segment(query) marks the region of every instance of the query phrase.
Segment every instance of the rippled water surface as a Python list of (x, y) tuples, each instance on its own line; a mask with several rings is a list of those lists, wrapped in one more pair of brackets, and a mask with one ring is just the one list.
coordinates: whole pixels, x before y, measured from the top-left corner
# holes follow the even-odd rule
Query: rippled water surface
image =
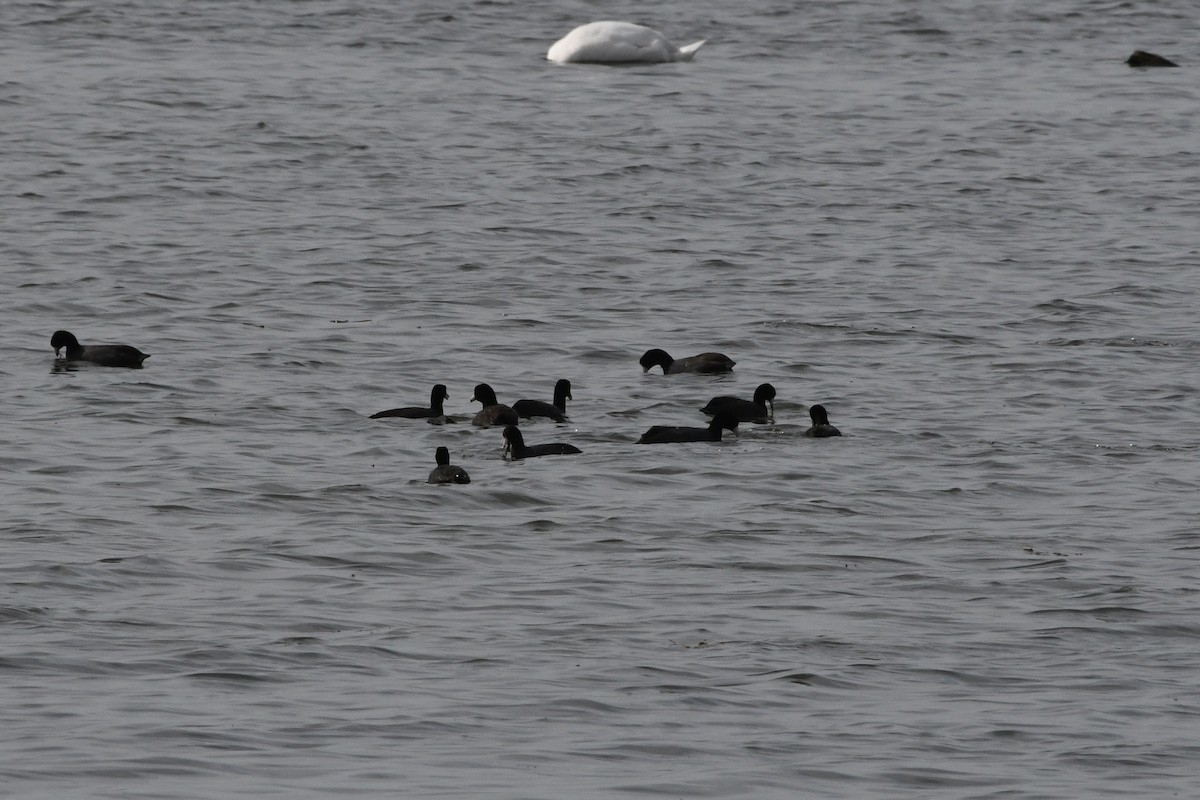
[[(23, 797), (952, 798), (1188, 797), (1200, 791), (1196, 419), (1200, 245), (1195, 14), (1191, 3), (891, 1), (630, 4), (579, 2), (200, 2), (12, 3), (0, 8), (5, 187), (0, 203), (5, 323), (0, 687), (0, 775), (7, 792)], [(620, 68), (548, 65), (544, 50), (574, 25), (596, 18), (636, 19), (685, 42), (709, 39), (693, 63)], [(527, 442), (572, 442), (583, 455), (506, 462), (499, 430), (471, 426), (473, 386), (489, 382), (503, 400), (545, 399), (564, 376), (574, 384), (569, 423), (523, 422)], [(746, 426), (720, 444), (635, 445), (650, 424), (701, 425), (706, 400), (776, 385), (776, 423)], [(153, 354), (142, 371), (55, 365), (49, 337), (63, 327), (87, 343), (125, 341)], [(739, 362), (727, 376), (643, 374), (636, 360), (650, 346), (681, 356), (720, 350)], [(424, 404), (435, 382), (448, 385), (450, 424), (367, 417), (383, 408)], [(425, 484), (438, 445), (472, 475), (467, 487)], [(843, 438), (804, 438), (813, 403), (826, 405)], [(1132, 70), (1121, 62), (1138, 47), (1180, 61), (1181, 69)]]

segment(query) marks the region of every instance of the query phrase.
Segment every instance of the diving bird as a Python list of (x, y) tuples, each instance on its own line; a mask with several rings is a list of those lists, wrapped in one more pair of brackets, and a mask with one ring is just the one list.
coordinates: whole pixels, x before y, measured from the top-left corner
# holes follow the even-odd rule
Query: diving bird
[(701, 40), (679, 48), (660, 32), (645, 26), (623, 21), (597, 21), (578, 26), (550, 47), (546, 59), (558, 63), (587, 63), (610, 64), (650, 63), (690, 61), (706, 40)]
[(1137, 50), (1127, 59), (1125, 63), (1132, 67), (1178, 67), (1178, 64), (1156, 54), (1143, 51)]

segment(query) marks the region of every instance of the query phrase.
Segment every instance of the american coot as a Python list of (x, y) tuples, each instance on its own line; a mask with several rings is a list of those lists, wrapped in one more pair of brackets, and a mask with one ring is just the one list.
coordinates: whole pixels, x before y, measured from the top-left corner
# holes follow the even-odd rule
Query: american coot
[(1132, 67), (1178, 67), (1178, 64), (1156, 54), (1138, 50), (1129, 57), (1125, 63)]
[(475, 387), (472, 400), (480, 402), (484, 408), (473, 417), (473, 424), (485, 428), (494, 425), (516, 425), (520, 422), (517, 414), (509, 406), (500, 404), (493, 389), (487, 384), (480, 384)]
[(676, 360), (664, 351), (656, 348), (647, 351), (641, 358), (639, 362), (645, 373), (655, 366), (661, 366), (664, 374), (691, 373), (714, 373), (731, 371), (736, 362), (722, 354), (709, 352), (686, 358)]
[(842, 435), (840, 431), (829, 422), (827, 411), (823, 405), (812, 405), (809, 412), (813, 425), (805, 431), (804, 435), (808, 437), (817, 438), (824, 438), (838, 436)]
[(470, 484), (470, 476), (460, 467), (449, 463), (450, 458), (448, 448), (443, 446), (436, 449), (436, 459), (438, 466), (430, 472), (427, 482), (431, 484), (443, 484), (447, 483)]
[(714, 397), (701, 411), (706, 414), (713, 415), (723, 412), (733, 415), (741, 422), (766, 423), (773, 419), (773, 401), (776, 396), (776, 390), (770, 383), (764, 383), (757, 387), (751, 401), (731, 396), (722, 396)]
[(638, 442), (643, 444), (709, 441), (721, 441), (723, 428), (734, 432), (739, 424), (736, 416), (723, 412), (716, 414), (707, 428), (664, 426), (653, 426), (642, 435)]
[(681, 47), (676, 46), (661, 33), (649, 27), (622, 21), (598, 21), (578, 26), (549, 48), (546, 59), (558, 63), (657, 63), (681, 61), (691, 61), (698, 49), (704, 44), (703, 40)]
[(515, 460), (557, 454), (578, 454), (582, 452), (579, 448), (569, 444), (561, 443), (553, 443), (525, 446), (521, 431), (515, 426), (510, 425), (504, 429), (503, 434), (505, 441), (505, 453)]
[(552, 404), (536, 400), (522, 399), (513, 404), (512, 408), (520, 418), (529, 418), (541, 416), (550, 418), (557, 422), (566, 422), (565, 409), (567, 399), (573, 399), (571, 395), (571, 384), (569, 380), (559, 379), (555, 385)]
[(436, 384), (432, 390), (430, 400), (430, 407), (404, 407), (387, 410), (371, 415), (369, 419), (376, 419), (393, 417), (410, 418), (414, 419), (423, 418), (440, 417), (444, 416), (443, 401), (449, 397), (446, 386), (442, 384)]
[(73, 334), (62, 329), (52, 335), (51, 344), (57, 357), (61, 348), (65, 348), (65, 361), (82, 361), (102, 366), (117, 367), (142, 368), (142, 362), (150, 356), (131, 346), (125, 345), (81, 345)]

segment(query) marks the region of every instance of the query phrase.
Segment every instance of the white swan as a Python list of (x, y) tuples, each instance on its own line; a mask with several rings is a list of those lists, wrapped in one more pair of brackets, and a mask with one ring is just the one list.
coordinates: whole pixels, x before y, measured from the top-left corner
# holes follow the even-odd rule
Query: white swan
[(549, 48), (546, 59), (558, 63), (653, 63), (683, 61), (691, 61), (696, 52), (707, 40), (703, 40), (678, 48), (661, 33), (649, 27), (621, 21), (596, 21), (577, 27)]

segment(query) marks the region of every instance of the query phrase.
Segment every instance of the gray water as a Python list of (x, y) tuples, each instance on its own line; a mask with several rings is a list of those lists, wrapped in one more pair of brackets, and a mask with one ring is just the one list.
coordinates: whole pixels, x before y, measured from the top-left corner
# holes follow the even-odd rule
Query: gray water
[[(0, 195), (5, 321), (0, 689), (0, 794), (17, 797), (998, 798), (1188, 797), (1200, 792), (1196, 409), (1200, 246), (1195, 9), (1191, 3), (1042, 2), (631, 3), (111, 1), (0, 6), (5, 191)], [(682, 42), (709, 39), (693, 63), (619, 68), (548, 65), (544, 50), (575, 25), (598, 17), (644, 21)], [(503, 400), (548, 399), (558, 377), (574, 382), (569, 424), (524, 423), (527, 442), (570, 441), (583, 455), (506, 462), (499, 431), (471, 426), (473, 385), (489, 382)], [(748, 396), (764, 380), (778, 387), (777, 418), (717, 444), (635, 445), (651, 424), (705, 424), (698, 408), (716, 393)], [(144, 370), (56, 367), (48, 338), (63, 327), (87, 343), (124, 341), (152, 354)], [(739, 362), (727, 376), (643, 375), (636, 360), (650, 346), (681, 356), (717, 349)], [(454, 424), (367, 419), (376, 410), (424, 403), (437, 382), (448, 384)], [(472, 474), (470, 486), (427, 486), (436, 446)], [(824, 403), (843, 438), (806, 440), (807, 406)], [(1181, 70), (1131, 70), (1121, 61), (1140, 47), (1182, 62)]]

